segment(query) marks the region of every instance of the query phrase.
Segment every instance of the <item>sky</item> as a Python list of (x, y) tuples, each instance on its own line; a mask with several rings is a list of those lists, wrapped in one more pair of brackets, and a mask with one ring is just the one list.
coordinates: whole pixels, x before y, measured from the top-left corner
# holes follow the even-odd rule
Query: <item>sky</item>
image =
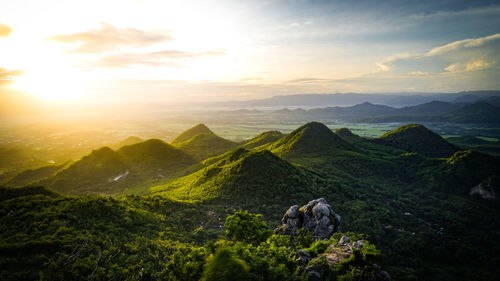
[(39, 1), (2, 1), (0, 11), (0, 90), (24, 91), (48, 101), (107, 102), (111, 101), (186, 102), (257, 99), (286, 94), (311, 93), (344, 93), (455, 92), (467, 90), (500, 90), (500, 1), (441, 1), (435, 0), (403, 1), (369, 1), (259, 0), (245, 1), (189, 0), (177, 1), (131, 0)]

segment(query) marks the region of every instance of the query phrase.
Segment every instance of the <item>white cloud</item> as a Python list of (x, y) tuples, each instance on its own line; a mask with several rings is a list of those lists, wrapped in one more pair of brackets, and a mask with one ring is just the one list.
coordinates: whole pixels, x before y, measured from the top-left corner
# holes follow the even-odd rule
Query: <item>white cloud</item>
[(442, 54), (462, 48), (468, 48), (479, 47), (493, 41), (500, 39), (500, 33), (484, 37), (473, 39), (468, 39), (456, 41), (445, 45), (434, 48), (427, 52), (425, 55), (428, 56), (442, 55)]
[(495, 63), (493, 62), (489, 62), (482, 60), (477, 60), (467, 64), (465, 68), (465, 71), (473, 71), (487, 68), (493, 64)]
[(431, 74), (429, 72), (421, 71), (412, 71), (414, 72), (410, 72), (409, 75), (418, 76), (426, 76)]
[(121, 47), (146, 47), (158, 43), (173, 40), (168, 30), (160, 30), (146, 31), (130, 28), (120, 28), (110, 24), (101, 22), (101, 28), (70, 34), (65, 34), (57, 35), (47, 38), (47, 40), (68, 44), (77, 44), (76, 48), (71, 50), (78, 53), (98, 53), (115, 50)]

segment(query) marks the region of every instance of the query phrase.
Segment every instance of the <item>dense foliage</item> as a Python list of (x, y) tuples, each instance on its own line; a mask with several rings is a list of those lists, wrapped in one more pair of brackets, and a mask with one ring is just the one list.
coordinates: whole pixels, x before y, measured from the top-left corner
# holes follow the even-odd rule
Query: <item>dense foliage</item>
[[(230, 263), (248, 273), (249, 279), (270, 280), (289, 280), (306, 277), (303, 269), (297, 265), (295, 253), (302, 248), (313, 254), (312, 265), (317, 266), (331, 280), (358, 280), (374, 274), (373, 260), (384, 266), (395, 280), (494, 280), (500, 273), (498, 267), (500, 206), (498, 200), (483, 195), (499, 193), (500, 162), (498, 158), (472, 150), (458, 151), (439, 136), (418, 125), (405, 126), (378, 139), (369, 139), (358, 136), (344, 128), (334, 133), (320, 123), (311, 123), (303, 126), (286, 136), (252, 150), (237, 149), (180, 170), (173, 181), (154, 187), (150, 196), (89, 197), (64, 197), (48, 189), (35, 187), (0, 190), (0, 264), (2, 280), (31, 280), (39, 278), (50, 280), (92, 279), (137, 280), (194, 280), (214, 278), (212, 272), (222, 264)], [(336, 213), (342, 216), (340, 230), (366, 234), (382, 253), (369, 243), (345, 262), (333, 267), (326, 265), (325, 257), (340, 237), (336, 235), (328, 241), (314, 242), (305, 232), (292, 239), (286, 236), (270, 235), (269, 227), (276, 227), (283, 214), (291, 204), (301, 204), (318, 197), (325, 197)], [(116, 151), (105, 149), (94, 152), (84, 159), (94, 159), (78, 169), (87, 178), (77, 185), (63, 184), (64, 188), (77, 192), (85, 181), (97, 177), (122, 157), (114, 158)], [(183, 151), (157, 141), (142, 143), (141, 149), (128, 151), (127, 155), (148, 167), (158, 164), (154, 157), (167, 150), (184, 155)], [(451, 152), (445, 158), (434, 158), (429, 155)], [(352, 239), (368, 239), (351, 234)], [(106, 183), (101, 188), (111, 188), (112, 184)], [(482, 192), (470, 194), (473, 188)], [(172, 154), (165, 153), (160, 160)]]

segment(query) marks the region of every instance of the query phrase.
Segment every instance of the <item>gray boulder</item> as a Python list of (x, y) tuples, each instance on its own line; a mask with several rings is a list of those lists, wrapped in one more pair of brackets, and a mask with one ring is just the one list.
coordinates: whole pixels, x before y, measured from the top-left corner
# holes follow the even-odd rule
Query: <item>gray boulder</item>
[(331, 207), (324, 198), (320, 198), (311, 201), (300, 208), (296, 205), (290, 207), (282, 218), (282, 224), (279, 228), (275, 229), (275, 233), (287, 235), (295, 235), (297, 231), (301, 228), (310, 233), (314, 239), (328, 239), (331, 235), (337, 231), (340, 223), (340, 216), (333, 211)]

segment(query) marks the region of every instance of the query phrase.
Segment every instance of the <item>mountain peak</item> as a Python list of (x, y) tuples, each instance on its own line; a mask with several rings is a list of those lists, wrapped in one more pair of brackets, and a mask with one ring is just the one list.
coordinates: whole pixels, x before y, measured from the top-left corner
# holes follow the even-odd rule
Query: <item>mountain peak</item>
[(203, 133), (208, 134), (212, 134), (216, 135), (205, 125), (206, 124), (200, 123), (195, 126), (187, 130), (182, 133), (172, 141), (172, 144), (175, 144), (183, 142), (188, 140), (197, 135)]
[(448, 157), (458, 150), (458, 149), (439, 135), (430, 130), (424, 126), (419, 124), (408, 124), (399, 127), (391, 132), (387, 132), (378, 139), (378, 142), (406, 150), (410, 152), (415, 152), (426, 156), (435, 157)]
[(286, 154), (290, 155), (291, 154), (297, 156), (311, 154), (321, 154), (328, 153), (340, 150), (350, 150), (351, 146), (334, 133), (325, 125), (319, 122), (310, 122), (300, 127), (282, 138), (270, 147), (271, 150), (279, 155)]

